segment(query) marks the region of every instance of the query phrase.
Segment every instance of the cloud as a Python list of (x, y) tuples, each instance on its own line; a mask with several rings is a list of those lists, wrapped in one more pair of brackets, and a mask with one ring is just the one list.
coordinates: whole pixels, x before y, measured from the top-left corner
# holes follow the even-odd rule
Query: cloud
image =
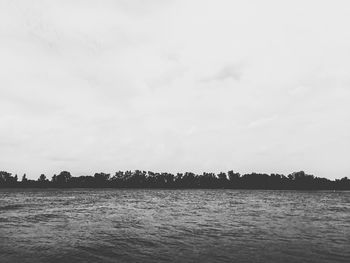
[(203, 81), (223, 81), (229, 79), (231, 79), (235, 81), (239, 81), (241, 79), (242, 75), (242, 67), (240, 67), (236, 65), (227, 65), (221, 69), (214, 75), (208, 78), (203, 79)]
[(54, 162), (66, 163), (69, 162), (67, 163), (71, 162), (74, 162), (78, 160), (78, 158), (70, 157), (54, 156), (50, 157), (47, 159), (50, 160)]
[(262, 126), (268, 125), (269, 124), (275, 120), (276, 120), (277, 116), (275, 114), (274, 116), (266, 117), (257, 119), (249, 123), (248, 126), (250, 128), (258, 128)]
[(1, 1), (0, 8), (0, 130), (2, 149), (0, 153), (0, 167), (15, 173), (25, 173), (34, 177), (42, 173), (49, 175), (64, 169), (78, 175), (101, 170), (112, 172), (118, 169), (148, 169), (174, 172), (188, 170), (194, 171), (235, 169), (244, 173), (252, 171), (289, 173), (294, 169), (302, 169), (320, 176), (336, 177), (345, 176), (350, 167), (347, 160), (349, 145), (349, 106), (350, 34), (348, 29), (350, 5), (344, 1), (333, 3), (310, 1), (296, 1), (281, 4), (271, 0), (265, 2), (202, 1), (124, 0), (99, 3), (95, 1)]

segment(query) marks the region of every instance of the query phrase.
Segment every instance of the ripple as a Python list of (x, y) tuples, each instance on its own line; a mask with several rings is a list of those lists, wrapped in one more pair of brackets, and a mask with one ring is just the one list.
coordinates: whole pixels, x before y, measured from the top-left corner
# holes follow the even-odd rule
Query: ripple
[(348, 262), (350, 255), (348, 246), (350, 242), (349, 203), (350, 192), (342, 192), (335, 195), (324, 192), (268, 191), (204, 190), (89, 190), (27, 190), (21, 192), (9, 191), (0, 191), (0, 200), (5, 203), (0, 206), (0, 253), (4, 262), (175, 262), (338, 262)]
[(15, 210), (20, 209), (24, 206), (23, 205), (17, 204), (9, 204), (11, 205), (0, 206), (0, 211)]

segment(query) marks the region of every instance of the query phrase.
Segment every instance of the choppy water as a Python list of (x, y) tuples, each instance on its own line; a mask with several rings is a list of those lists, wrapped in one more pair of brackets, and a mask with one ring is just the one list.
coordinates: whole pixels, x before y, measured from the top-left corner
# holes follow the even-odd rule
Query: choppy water
[(2, 190), (0, 192), (0, 262), (175, 262), (350, 262), (350, 192), (309, 192), (287, 191), (210, 190), (85, 190), (78, 189), (66, 190), (14, 190)]

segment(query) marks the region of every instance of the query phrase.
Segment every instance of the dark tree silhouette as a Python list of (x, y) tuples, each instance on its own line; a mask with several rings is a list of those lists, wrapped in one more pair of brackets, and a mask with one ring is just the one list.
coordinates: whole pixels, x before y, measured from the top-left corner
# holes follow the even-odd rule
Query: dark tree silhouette
[(97, 173), (92, 176), (89, 175), (74, 177), (67, 171), (61, 171), (58, 175), (54, 174), (50, 182), (43, 173), (41, 174), (37, 181), (27, 179), (24, 173), (21, 182), (18, 182), (17, 175), (13, 176), (9, 173), (4, 171), (0, 171), (0, 187), (58, 187), (62, 188), (77, 187), (88, 187), (92, 188), (97, 187), (130, 188), (215, 188), (238, 189), (278, 189), (315, 190), (350, 190), (350, 180), (346, 177), (339, 179), (333, 181), (325, 178), (321, 178), (310, 175), (302, 171), (292, 173), (287, 176), (280, 174), (266, 174), (254, 173), (241, 175), (231, 170), (227, 173), (221, 172), (218, 174), (204, 172), (201, 176), (190, 172), (173, 174), (169, 173), (157, 173), (150, 171), (134, 170), (136, 171), (118, 171), (112, 177), (108, 174), (103, 172)]
[(62, 171), (60, 174), (55, 177), (55, 183), (60, 186), (63, 186), (67, 184), (71, 178), (71, 174), (70, 173), (66, 171)]
[(6, 184), (11, 182), (12, 180), (11, 173), (9, 173), (4, 171), (0, 171), (0, 182)]
[(22, 179), (22, 183), (24, 183), (28, 181), (26, 177), (26, 174), (23, 174)]
[(110, 177), (110, 174), (102, 173), (102, 172), (100, 173), (95, 173), (94, 178), (94, 179), (96, 186), (106, 186), (108, 185), (108, 181)]
[(46, 178), (47, 177), (43, 174), (42, 173), (38, 179), (38, 182), (43, 182), (41, 183), (48, 181)]

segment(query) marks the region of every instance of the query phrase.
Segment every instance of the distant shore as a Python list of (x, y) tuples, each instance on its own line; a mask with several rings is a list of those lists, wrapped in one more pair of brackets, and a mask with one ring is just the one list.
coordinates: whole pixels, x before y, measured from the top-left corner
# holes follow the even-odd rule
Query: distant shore
[(51, 181), (42, 173), (37, 180), (31, 180), (26, 178), (26, 174), (23, 175), (21, 181), (18, 180), (18, 176), (4, 171), (0, 171), (0, 188), (147, 188), (184, 189), (255, 189), (278, 190), (350, 190), (350, 179), (346, 178), (331, 180), (310, 175), (302, 171), (293, 173), (286, 176), (282, 174), (268, 174), (254, 173), (241, 175), (232, 171), (226, 173), (222, 172), (218, 174), (212, 173), (204, 173), (200, 175), (189, 172), (173, 174), (169, 173), (156, 173), (149, 171), (134, 170), (136, 171), (121, 171), (117, 172), (112, 176), (106, 173), (95, 173), (94, 176), (81, 176), (75, 177), (65, 170), (56, 175), (52, 175)]

